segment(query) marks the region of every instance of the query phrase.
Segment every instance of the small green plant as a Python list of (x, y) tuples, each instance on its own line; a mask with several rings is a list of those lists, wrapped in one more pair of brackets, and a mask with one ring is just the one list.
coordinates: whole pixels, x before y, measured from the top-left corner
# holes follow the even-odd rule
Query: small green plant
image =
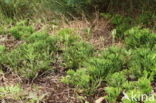
[(126, 37), (125, 40), (126, 45), (130, 48), (134, 48), (145, 47), (149, 47), (151, 48), (155, 45), (156, 41), (156, 34), (152, 32), (148, 29), (143, 29), (140, 27), (134, 27), (129, 30), (125, 32)]
[[(28, 91), (23, 88), (18, 84), (14, 85), (10, 85), (2, 86), (0, 88), (0, 100), (4, 101), (2, 102), (12, 103), (12, 101), (17, 102), (32, 103), (38, 103), (42, 101), (43, 101), (43, 100), (46, 95), (47, 94), (40, 94), (37, 92), (35, 92), (38, 90), (39, 89), (35, 87), (35, 89), (36, 91), (32, 92), (33, 91)], [(33, 87), (32, 89), (34, 89)]]
[(148, 94), (152, 93), (152, 89), (154, 88), (152, 88), (150, 79), (149, 79), (145, 76), (143, 77), (138, 80), (138, 84), (136, 85), (140, 88), (140, 92), (141, 90), (143, 94)]
[[(122, 74), (125, 72), (121, 72), (119, 73), (115, 73), (109, 77), (108, 77), (109, 79), (107, 80), (108, 86), (105, 90), (108, 95), (106, 97), (108, 101), (114, 103), (116, 102), (118, 97), (119, 97), (121, 101), (122, 100), (123, 103), (131, 103), (139, 101), (142, 99), (142, 96), (148, 95), (147, 96), (151, 95), (152, 91), (151, 81), (150, 78), (146, 77), (149, 75), (147, 73), (143, 73), (145, 74), (140, 78), (139, 79), (139, 80), (134, 81), (130, 81), (126, 76), (128, 75), (126, 74)], [(117, 90), (119, 89), (120, 91), (123, 95), (124, 96), (120, 97), (119, 91), (117, 94), (114, 90), (118, 89)], [(108, 88), (112, 88), (113, 89), (108, 89)], [(145, 100), (141, 100), (142, 101), (143, 101)]]
[(77, 69), (81, 67), (82, 67), (83, 63), (89, 59), (93, 54), (94, 49), (91, 45), (84, 42), (78, 42), (74, 41), (76, 42), (74, 43), (70, 46), (66, 48), (63, 54), (64, 58), (65, 67), (72, 69)]
[(108, 76), (106, 80), (109, 86), (116, 87), (121, 87), (123, 84), (124, 83), (127, 81), (127, 78), (125, 74), (123, 73), (125, 72), (117, 72), (113, 74), (109, 76)]
[(28, 38), (26, 38), (27, 41), (32, 43), (38, 41), (42, 40), (46, 40), (49, 36), (48, 33), (44, 32), (36, 32), (32, 33)]
[(5, 46), (1, 45), (0, 46), (0, 53), (4, 52), (5, 48)]
[(19, 85), (13, 85), (9, 86), (6, 86), (0, 87), (0, 97), (1, 101), (3, 99), (9, 99), (20, 100), (20, 95), (22, 94), (23, 90)]
[(118, 97), (122, 91), (122, 89), (118, 87), (106, 87), (105, 90), (108, 95), (106, 97), (105, 95), (106, 100), (110, 102), (111, 103), (116, 103), (116, 101), (118, 98)]
[(128, 67), (130, 71), (133, 75), (138, 78), (139, 77), (141, 77), (145, 70), (146, 71), (150, 73), (155, 72), (155, 64), (156, 62), (155, 51), (150, 50), (152, 49), (146, 48), (139, 48), (135, 50), (134, 50), (131, 55), (131, 58), (128, 63)]
[(87, 74), (87, 70), (84, 68), (74, 71), (75, 70), (70, 70), (66, 73), (69, 75), (65, 77), (61, 80), (65, 83), (72, 84), (76, 86), (77, 87), (84, 89), (85, 87), (87, 89), (89, 87), (89, 83), (91, 80), (91, 76)]
[(61, 48), (66, 48), (74, 43), (82, 40), (80, 36), (74, 32), (74, 30), (67, 28), (63, 29), (61, 29), (57, 34), (59, 38), (61, 44), (64, 44), (62, 45), (63, 47)]
[(12, 34), (16, 39), (23, 39), (29, 36), (34, 32), (34, 28), (31, 26), (26, 25), (26, 22), (28, 21), (20, 21), (22, 22), (18, 22), (15, 26), (11, 27), (9, 31), (8, 32)]
[(93, 73), (94, 74), (98, 77), (102, 78), (106, 78), (108, 75), (113, 73), (116, 72), (120, 71), (124, 69), (124, 65), (126, 64), (128, 58), (125, 58), (128, 56), (128, 52), (124, 49), (117, 47), (113, 46), (115, 47), (110, 47), (105, 50), (101, 52), (101, 56), (100, 56), (96, 58), (95, 57), (90, 59), (87, 64), (87, 66), (95, 68), (96, 69), (91, 70)]
[[(95, 57), (89, 58), (85, 63), (84, 61), (83, 66), (86, 68), (75, 70), (77, 71), (70, 70), (65, 78), (66, 83), (72, 84), (76, 86), (78, 86), (77, 85), (83, 89), (87, 89), (88, 91), (88, 84), (90, 87), (90, 91), (94, 91), (99, 85), (102, 82), (100, 81), (105, 81), (108, 76), (108, 79), (110, 74), (111, 76), (111, 74), (122, 70), (124, 66), (124, 62), (122, 62), (126, 60), (124, 58), (126, 55), (125, 50), (119, 49), (121, 48), (113, 47), (103, 51), (99, 57)], [(87, 77), (89, 77), (85, 79), (87, 80), (79, 79), (80, 77), (78, 76), (79, 74), (82, 78)], [(83, 75), (81, 74), (79, 73), (83, 73)], [(78, 82), (75, 82), (76, 81)]]
[(83, 41), (78, 34), (77, 34), (71, 29), (66, 28), (68, 29), (63, 29), (59, 31), (57, 35), (59, 40), (58, 44), (60, 48), (60, 50), (64, 53), (60, 54), (62, 55), (64, 64), (63, 64), (66, 68), (71, 69), (75, 69), (75, 70), (81, 67), (82, 67), (83, 62), (87, 60), (89, 57), (93, 55), (93, 53), (94, 49), (92, 45)]
[(51, 70), (52, 67), (49, 65), (53, 62), (54, 58), (54, 54), (57, 52), (56, 48), (58, 48), (56, 44), (57, 38), (54, 37), (54, 38), (47, 35), (46, 34), (37, 32), (38, 33), (33, 34), (28, 38), (27, 38), (25, 43), (21, 44), (20, 46), (13, 50), (9, 51), (2, 55), (2, 64), (5, 64), (9, 66), (13, 71), (17, 72), (20, 76), (28, 78), (34, 78), (40, 74), (38, 73), (41, 73), (48, 70)]
[(50, 64), (52, 61), (51, 52), (49, 55), (49, 50), (47, 49), (43, 51), (45, 52), (40, 53), (39, 49), (38, 51), (39, 51), (38, 53), (35, 49), (35, 46), (33, 46), (30, 44), (24, 44), (22, 45), (18, 48), (11, 52), (5, 54), (3, 58), (4, 58), (3, 60), (4, 64), (6, 64), (10, 66), (13, 70), (14, 71), (15, 71), (22, 76), (28, 78), (33, 78), (38, 75), (38, 73), (42, 71), (42, 70), (44, 71), (50, 69)]
[(132, 27), (132, 25), (133, 21), (132, 23), (133, 19), (130, 17), (125, 17), (118, 14), (111, 17), (111, 23), (115, 26), (116, 34), (114, 35), (116, 39), (124, 39), (125, 38), (124, 33), (126, 31)]

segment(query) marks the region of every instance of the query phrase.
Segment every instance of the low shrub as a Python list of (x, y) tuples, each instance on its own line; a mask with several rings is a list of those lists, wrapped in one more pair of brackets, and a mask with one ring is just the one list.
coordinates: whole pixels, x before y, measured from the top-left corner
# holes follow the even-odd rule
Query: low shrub
[[(116, 72), (120, 71), (124, 69), (124, 63), (126, 54), (125, 50), (121, 50), (123, 49), (116, 47), (112, 47), (108, 49), (103, 51), (99, 57), (94, 57), (90, 58), (85, 62), (84, 63), (84, 67), (86, 68), (79, 69), (75, 71), (72, 70), (72, 72), (70, 71), (68, 72), (66, 77), (65, 78), (66, 83), (69, 83), (82, 88), (83, 86), (84, 88), (82, 89), (88, 89), (88, 84), (90, 87), (90, 91), (94, 91), (99, 85), (99, 84), (101, 81), (105, 81), (108, 76), (115, 72)], [(81, 79), (78, 79), (79, 77), (77, 76), (78, 77), (74, 76), (76, 75), (80, 75), (78, 74), (81, 73), (83, 72), (83, 76), (90, 77), (87, 80)], [(80, 84), (83, 83), (86, 85), (86, 87)], [(77, 78), (78, 80), (76, 83), (75, 80)]]
[(152, 32), (148, 29), (143, 29), (140, 27), (134, 27), (129, 30), (125, 32), (125, 37), (126, 35), (125, 40), (125, 45), (126, 43), (127, 47), (132, 48), (147, 47), (150, 47), (151, 48), (155, 45), (156, 41), (156, 34)]
[(107, 94), (107, 96), (105, 96), (106, 100), (109, 102), (114, 103), (118, 101), (115, 101), (119, 98), (118, 97), (122, 91), (122, 89), (118, 87), (109, 87), (105, 88), (105, 90)]
[(155, 62), (156, 64), (155, 50), (151, 50), (150, 48), (139, 48), (135, 50), (134, 49), (131, 55), (131, 58), (128, 63), (128, 67), (131, 73), (132, 74), (136, 77), (139, 78), (137, 77), (141, 77), (144, 71), (147, 71), (150, 75), (155, 72), (155, 66), (156, 68)]
[(14, 26), (9, 29), (8, 32), (12, 34), (10, 35), (12, 35), (17, 39), (23, 39), (28, 37), (29, 36), (35, 31), (33, 27), (32, 26), (28, 26), (26, 23), (28, 22), (26, 21), (22, 21), (20, 22), (19, 22)]
[(119, 72), (113, 73), (113, 74), (108, 76), (106, 79), (107, 82), (109, 86), (114, 87), (121, 87), (123, 84), (124, 83), (127, 81), (128, 76), (125, 75), (127, 74), (123, 72), (125, 71), (121, 71)]
[(39, 72), (51, 69), (50, 64), (51, 62), (52, 64), (52, 53), (49, 53), (49, 52), (48, 48), (42, 48), (40, 49), (45, 49), (44, 52), (42, 52), (34, 46), (36, 46), (36, 44), (22, 44), (20, 47), (10, 52), (6, 53), (3, 57), (3, 64), (5, 64), (9, 66), (9, 67), (13, 69), (12, 70), (16, 72), (23, 77), (29, 78), (33, 78), (37, 76)]
[(57, 34), (57, 35), (59, 38), (60, 44), (63, 44), (62, 47), (63, 48), (65, 49), (66, 48), (69, 46), (73, 45), (73, 43), (77, 42), (82, 41), (82, 39), (79, 35), (74, 32), (75, 31), (69, 28), (64, 28), (66, 29), (61, 29)]
[(72, 84), (79, 88), (84, 89), (84, 88), (87, 89), (88, 88), (89, 90), (89, 82), (91, 81), (92, 77), (88, 74), (87, 73), (87, 69), (83, 68), (81, 69), (79, 69), (75, 71), (73, 70), (68, 70), (67, 72), (68, 76), (65, 77), (61, 80), (65, 83)]
[[(137, 80), (133, 81), (129, 81), (127, 77), (127, 74), (125, 74), (125, 70), (124, 72), (115, 73), (111, 75), (107, 81), (108, 85), (109, 86), (105, 88), (105, 90), (108, 95), (107, 94), (106, 98), (108, 101), (113, 103), (119, 101), (117, 102), (122, 101), (124, 103), (130, 103), (128, 102), (133, 103), (133, 102), (135, 103), (139, 101), (144, 101), (141, 96), (145, 96), (146, 95), (148, 96), (152, 94), (152, 89), (153, 89), (151, 85), (151, 81), (149, 77), (148, 79), (148, 75), (147, 72), (142, 75), (142, 77)], [(114, 91), (117, 90), (118, 90), (118, 92)], [(143, 98), (146, 99), (148, 98)]]
[(31, 34), (27, 39), (26, 37), (26, 42), (22, 44), (16, 48), (10, 51), (5, 52), (2, 56), (3, 61), (2, 62), (1, 64), (4, 64), (11, 68), (12, 70), (16, 72), (21, 76), (26, 78), (30, 78), (30, 79), (35, 77), (39, 75), (39, 73), (41, 73), (48, 70), (52, 70), (52, 68), (50, 65), (52, 64), (54, 57), (53, 57), (55, 54), (58, 48), (56, 44), (57, 39), (55, 36), (54, 38), (43, 33), (35, 32), (37, 33)]
[(62, 52), (61, 54), (63, 58), (64, 67), (70, 69), (75, 69), (75, 70), (81, 67), (82, 67), (83, 62), (89, 59), (91, 55), (92, 56), (93, 55), (94, 47), (90, 44), (83, 41), (82, 38), (71, 29), (63, 29), (59, 31), (57, 35), (59, 40), (58, 46), (59, 44), (60, 49)]
[(76, 42), (71, 45), (65, 49), (64, 53), (63, 54), (64, 59), (65, 67), (72, 69), (77, 69), (82, 67), (84, 62), (88, 60), (92, 55), (93, 57), (93, 53), (94, 49), (90, 44), (80, 41), (82, 42)]
[(96, 78), (100, 77), (105, 78), (110, 74), (114, 73), (115, 72), (122, 71), (120, 70), (126, 69), (125, 65), (128, 58), (125, 57), (128, 57), (127, 51), (124, 49), (118, 47), (112, 46), (101, 52), (101, 56), (97, 57), (98, 58), (93, 58), (88, 61), (87, 66), (92, 68), (92, 67), (95, 68), (95, 72), (93, 68), (92, 70), (93, 75), (95, 75), (95, 79)]

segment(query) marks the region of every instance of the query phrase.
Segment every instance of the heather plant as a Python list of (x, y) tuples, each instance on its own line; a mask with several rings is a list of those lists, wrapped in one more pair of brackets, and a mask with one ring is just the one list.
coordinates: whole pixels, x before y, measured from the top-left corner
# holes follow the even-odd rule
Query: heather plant
[[(146, 31), (146, 34), (147, 32), (146, 36), (147, 35), (150, 33), (153, 33), (149, 30), (141, 29), (143, 28), (141, 27), (146, 27), (154, 29), (155, 27), (155, 13), (153, 14), (149, 12), (145, 12), (145, 13), (140, 14), (134, 18), (133, 16), (125, 16), (118, 14), (114, 14), (116, 15), (109, 13), (101, 13), (101, 16), (106, 19), (110, 20), (110, 22), (114, 27), (113, 31), (112, 29), (112, 34), (115, 39), (119, 39), (122, 40), (126, 38), (127, 36), (128, 30), (129, 32), (133, 29), (136, 29), (134, 30), (133, 31), (136, 31), (137, 33), (137, 30), (136, 30), (138, 27), (138, 32), (139, 32), (139, 27), (141, 31), (142, 30), (142, 33)], [(138, 34), (135, 36), (139, 36), (139, 33)], [(148, 31), (150, 32), (148, 33), (147, 33)], [(136, 25), (137, 27), (135, 27)], [(134, 35), (133, 37), (135, 37)], [(150, 39), (150, 36), (149, 37)]]
[(6, 34), (4, 33), (6, 32), (4, 27), (0, 27), (0, 35)]
[(26, 39), (29, 43), (38, 42), (36, 41), (47, 40), (45, 39), (49, 38), (49, 34), (46, 32), (43, 31), (39, 32), (35, 32), (28, 36)]
[(104, 78), (108, 76), (109, 74), (120, 71), (126, 68), (124, 68), (124, 67), (128, 58), (125, 58), (128, 56), (128, 52), (124, 49), (122, 49), (118, 47), (112, 46), (114, 47), (109, 47), (109, 48), (101, 52), (101, 56), (100, 57), (89, 59), (91, 60), (87, 63), (89, 63), (89, 67), (92, 66), (90, 67), (94, 67), (96, 68), (94, 72), (94, 70), (94, 68), (92, 73), (94, 74), (95, 73), (96, 76), (99, 77), (104, 77)]
[(109, 86), (114, 87), (120, 87), (124, 84), (123, 83), (127, 82), (127, 78), (128, 78), (124, 72), (125, 71), (120, 71), (122, 72), (118, 72), (111, 74), (113, 75), (109, 75), (106, 79), (107, 82)]
[(113, 15), (108, 13), (103, 13), (100, 15), (106, 19), (110, 19), (110, 23), (114, 25), (114, 27), (115, 33), (111, 35), (113, 35), (115, 39), (124, 39), (125, 37), (124, 32), (128, 30), (133, 26), (134, 26), (135, 23), (134, 22), (135, 19), (131, 19), (133, 18), (130, 16), (126, 16), (128, 17), (117, 14)]

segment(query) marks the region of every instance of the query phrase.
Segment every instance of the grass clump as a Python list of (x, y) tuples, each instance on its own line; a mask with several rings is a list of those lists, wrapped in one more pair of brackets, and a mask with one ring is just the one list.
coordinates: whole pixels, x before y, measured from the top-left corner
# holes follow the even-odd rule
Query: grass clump
[(81, 41), (83, 39), (81, 37), (74, 32), (74, 30), (68, 28), (62, 29), (57, 33), (58, 38), (59, 36), (60, 44), (63, 44), (62, 47), (64, 49), (71, 45), (77, 41)]
[(155, 62), (156, 64), (155, 50), (151, 50), (148, 48), (141, 48), (134, 50), (132, 53), (131, 58), (128, 64), (128, 66), (131, 71), (131, 73), (137, 77), (141, 77), (143, 72), (146, 71), (148, 71), (150, 75), (151, 73), (152, 75), (152, 71), (154, 74), (155, 70)]
[(33, 27), (31, 26), (26, 25), (27, 21), (22, 21), (20, 22), (19, 22), (14, 26), (10, 28), (8, 32), (12, 34), (10, 35), (13, 35), (16, 39), (20, 40), (18, 39), (23, 39), (27, 37), (33, 33), (35, 31)]
[[(88, 92), (89, 90), (90, 92), (88, 93), (93, 93), (94, 89), (95, 91), (97, 87), (98, 87), (101, 82), (105, 81), (105, 80), (107, 77), (108, 76), (115, 72), (121, 71), (124, 67), (125, 55), (126, 55), (125, 51), (119, 48), (115, 47), (112, 47), (106, 50), (101, 53), (101, 56), (97, 57), (93, 57), (88, 59), (84, 65), (85, 68), (82, 68), (75, 71), (73, 70), (68, 70), (70, 71), (66, 73), (69, 74), (62, 80), (66, 82), (67, 83), (69, 83), (81, 88)], [(80, 75), (80, 73), (82, 73), (81, 76), (83, 78), (87, 77), (86, 80), (82, 79), (79, 79), (80, 77), (76, 75)], [(77, 81), (77, 82), (74, 81), (78, 80)], [(84, 85), (81, 85), (82, 84)]]
[(29, 78), (33, 78), (39, 75), (39, 73), (41, 73), (45, 71), (50, 70), (53, 68), (50, 66), (53, 61), (54, 52), (56, 47), (56, 45), (55, 44), (57, 39), (56, 39), (44, 34), (44, 33), (37, 32), (32, 34), (31, 33), (31, 37), (30, 35), (25, 42), (13, 50), (7, 52), (3, 54), (2, 58), (3, 58), (2, 64), (5, 64), (9, 66), (12, 70), (16, 72), (23, 77)]
[(134, 27), (129, 30), (125, 32), (126, 37), (125, 40), (126, 45), (130, 48), (134, 48), (145, 47), (149, 47), (151, 48), (155, 45), (156, 41), (156, 34), (152, 32), (148, 29), (143, 29), (140, 27)]
[(61, 30), (60, 30), (57, 36), (58, 36), (59, 40), (59, 45), (61, 46), (59, 46), (62, 52), (63, 64), (65, 67), (66, 68), (71, 69), (75, 69), (75, 70), (83, 66), (84, 61), (88, 60), (90, 56), (92, 56), (93, 55), (94, 47), (88, 43), (83, 41), (81, 37), (72, 30), (70, 29), (63, 29)]
[(92, 55), (93, 57), (93, 53), (94, 49), (90, 44), (83, 42), (76, 42), (67, 48), (65, 50), (63, 54), (64, 56), (63, 55), (64, 59), (65, 67), (72, 69), (77, 69), (83, 66), (83, 63), (88, 60)]

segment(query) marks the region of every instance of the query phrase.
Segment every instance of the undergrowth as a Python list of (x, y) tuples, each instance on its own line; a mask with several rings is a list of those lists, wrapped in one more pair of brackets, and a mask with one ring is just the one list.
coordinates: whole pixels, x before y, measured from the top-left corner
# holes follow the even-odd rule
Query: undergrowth
[[(118, 14), (114, 15), (102, 13), (103, 19), (109, 19), (110, 23), (113, 27), (112, 36), (115, 42), (120, 40), (124, 45), (120, 46), (113, 44), (109, 47), (103, 48), (103, 50), (98, 50), (90, 43), (86, 41), (78, 34), (74, 30), (69, 28), (65, 28), (60, 30), (54, 34), (50, 34), (45, 31), (38, 31), (27, 21), (22, 21), (7, 27), (0, 27), (0, 35), (8, 35), (12, 37), (17, 41), (21, 41), (21, 44), (14, 48), (8, 50), (5, 44), (0, 45), (0, 67), (1, 71), (6, 72), (4, 68), (9, 68), (10, 72), (17, 73), (21, 77), (28, 80), (33, 80), (45, 73), (52, 73), (56, 72), (55, 69), (59, 69), (58, 66), (63, 68), (67, 74), (60, 80), (63, 82), (71, 85), (75, 87), (78, 93), (83, 94), (89, 96), (95, 93), (98, 88), (103, 88), (106, 94), (104, 97), (109, 103), (114, 103), (118, 102), (127, 103), (135, 103), (139, 102), (150, 103), (148, 99), (153, 97), (155, 95), (153, 91), (152, 83), (155, 82), (156, 70), (156, 33), (154, 32), (156, 24), (155, 23), (155, 14), (141, 15), (137, 17), (127, 16), (122, 16)], [(18, 86), (11, 87), (5, 87), (7, 90), (0, 86), (0, 92), (3, 92), (5, 94), (0, 94), (0, 98), (5, 98), (9, 96), (17, 100), (20, 98), (19, 93), (22, 89)], [(77, 6), (76, 1), (72, 1), (68, 2), (63, 1), (64, 3), (72, 8)], [(142, 94), (148, 96), (144, 99), (141, 98)], [(82, 4), (89, 6), (87, 2)], [(133, 98), (133, 93), (135, 93), (135, 97)], [(12, 92), (10, 89), (16, 90)], [(126, 98), (125, 95), (129, 97), (130, 98)], [(14, 97), (15, 94), (18, 97)], [(12, 14), (6, 14), (9, 15), (14, 15)], [(154, 101), (156, 101), (154, 97)]]
[[(63, 82), (68, 83), (73, 85), (78, 89), (80, 93), (83, 91), (83, 93), (90, 94), (94, 93), (99, 87), (104, 86), (103, 83), (105, 83), (108, 85), (104, 89), (107, 94), (104, 98), (110, 103), (114, 103), (118, 102), (129, 103), (146, 102), (148, 103), (150, 99), (154, 96), (152, 84), (155, 80), (156, 70), (156, 59), (155, 44), (156, 44), (155, 40), (156, 34), (152, 31), (138, 24), (134, 24), (139, 26), (130, 25), (131, 19), (126, 18), (118, 16), (115, 16), (115, 20), (114, 17), (113, 17), (111, 22), (117, 26), (115, 29), (116, 29), (115, 33), (114, 33), (116, 38), (119, 38), (123, 40), (123, 44), (124, 44), (122, 47), (114, 46), (109, 47), (101, 51), (96, 52), (96, 55), (88, 60), (89, 61), (84, 62), (84, 67), (77, 70), (70, 70), (67, 72), (67, 76), (62, 79)], [(144, 95), (148, 96), (143, 99), (142, 98), (143, 94)], [(104, 15), (107, 16), (111, 16), (109, 15)], [(154, 100), (152, 101), (155, 101), (155, 97)]]

